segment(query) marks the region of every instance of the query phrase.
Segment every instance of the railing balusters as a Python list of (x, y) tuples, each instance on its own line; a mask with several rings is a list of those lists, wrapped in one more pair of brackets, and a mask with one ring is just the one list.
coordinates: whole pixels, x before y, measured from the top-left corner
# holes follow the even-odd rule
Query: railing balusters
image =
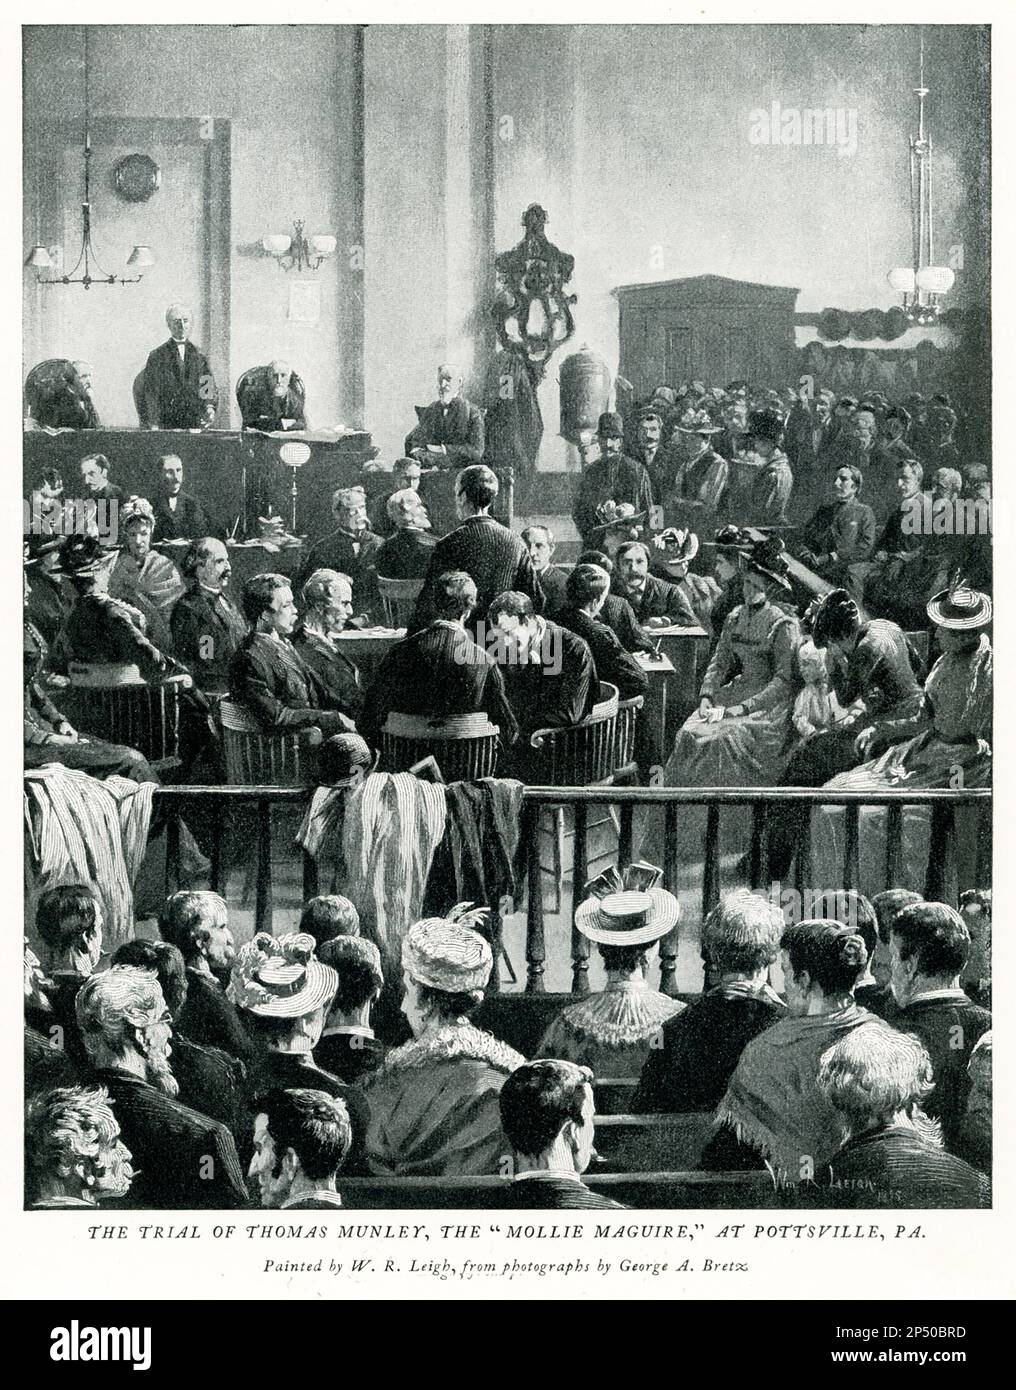
[(891, 888), (899, 886), (903, 867), (903, 805), (893, 803), (887, 808), (886, 829), (886, 887)]
[(223, 881), (222, 849), (223, 825), (221, 817), (215, 815), (211, 816), (211, 829), (212, 835), (210, 861), (210, 883), (212, 891), (222, 894), (224, 890)]
[(538, 827), (540, 808), (537, 803), (526, 806), (524, 831), (527, 847), (527, 922), (526, 955), (528, 971), (526, 993), (544, 993), (545, 989), (543, 981), (545, 953), (542, 887)]
[(180, 889), (180, 815), (176, 806), (169, 808), (166, 824), (165, 879), (166, 896)]
[(302, 858), (303, 903), (319, 895), (319, 871), (316, 859), (304, 850)]
[(765, 833), (767, 825), (767, 802), (760, 800), (753, 803), (752, 829), (749, 859), (749, 879), (752, 890), (758, 888), (762, 881), (763, 850)]
[(255, 931), (271, 931), (272, 917), (271, 822), (270, 801), (262, 795), (257, 801), (257, 867), (255, 918)]
[(702, 898), (702, 921), (718, 900), (720, 891), (719, 854), (720, 809), (718, 804), (710, 803), (707, 809), (706, 830), (704, 848)]
[(950, 863), (950, 847), (953, 829), (953, 809), (949, 803), (938, 803), (933, 806), (931, 816), (929, 856), (925, 886), (925, 898), (931, 901), (943, 901), (946, 894), (949, 869), (955, 865)]
[[(677, 804), (669, 801), (664, 807), (664, 841), (663, 886), (669, 891), (676, 894), (678, 885), (677, 838)], [(660, 943), (659, 951), (661, 975), (660, 987), (661, 993), (673, 995), (677, 993), (676, 967), (679, 945), (679, 923)]]
[[(853, 802), (845, 808), (845, 843), (843, 877), (843, 887), (848, 890), (858, 890), (860, 874), (859, 861), (859, 824), (860, 806)], [(834, 885), (821, 885), (821, 887), (830, 887)]]
[(588, 941), (576, 927), (576, 911), (583, 899), (584, 886), (588, 879), (587, 809), (584, 805), (575, 805), (574, 810), (574, 839), (571, 950), (573, 971), (572, 976), (572, 993), (584, 994), (589, 992), (588, 970), (589, 954)]
[(631, 864), (633, 855), (633, 806), (629, 803), (622, 803), (620, 810), (620, 824), (618, 850), (618, 860), (619, 866), (622, 870)]

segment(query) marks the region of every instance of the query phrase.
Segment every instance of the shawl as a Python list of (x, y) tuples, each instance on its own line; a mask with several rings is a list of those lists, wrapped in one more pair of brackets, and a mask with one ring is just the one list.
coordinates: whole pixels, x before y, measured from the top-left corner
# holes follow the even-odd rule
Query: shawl
[(525, 1061), (518, 1052), (463, 1019), (434, 1029), (388, 1054), (384, 1063), (363, 1086), (372, 1112), (367, 1137), (367, 1162), (371, 1172), (384, 1175), (451, 1176), (505, 1173), (511, 1152), (500, 1127), (499, 1094), (506, 1077)]
[(101, 781), (84, 772), (49, 764), (37, 771), (26, 771), (24, 785), (26, 912), (44, 890), (64, 884), (84, 883), (92, 886), (101, 900), (106, 948), (110, 952), (135, 936), (133, 887), (145, 853), (151, 816), (154, 783), (140, 783), (116, 775)]
[(973, 652), (947, 653), (941, 656), (930, 673), (925, 688), (926, 697), (932, 708), (936, 735), (945, 742), (981, 738), (990, 739), (992, 714), (993, 662), (992, 646), (983, 632)]
[(780, 1181), (794, 1183), (808, 1179), (840, 1149), (847, 1134), (837, 1113), (817, 1089), (817, 1074), (822, 1053), (856, 1028), (871, 1025), (884, 1027), (880, 1020), (852, 1001), (848, 1007), (826, 1015), (780, 1019), (746, 1046), (715, 1117), (717, 1127), (729, 1126), (743, 1143), (758, 1151)]
[(663, 1025), (686, 1007), (684, 1003), (650, 988), (644, 980), (608, 984), (605, 991), (587, 996), (564, 1008), (552, 1021), (534, 1055), (573, 1061), (590, 1067), (599, 1078), (638, 1076), (649, 1050), (661, 1046)]
[(379, 946), (386, 983), (393, 985), (401, 980), (401, 942), (409, 926), (422, 915), (424, 891), (434, 852), (445, 828), (445, 786), (418, 780), (412, 773), (372, 773), (351, 789), (318, 788), (297, 837), (297, 843), (315, 857), (320, 853), (327, 831), (342, 813), (341, 860), (336, 877), (340, 890), (352, 901), (360, 916), (362, 932)]

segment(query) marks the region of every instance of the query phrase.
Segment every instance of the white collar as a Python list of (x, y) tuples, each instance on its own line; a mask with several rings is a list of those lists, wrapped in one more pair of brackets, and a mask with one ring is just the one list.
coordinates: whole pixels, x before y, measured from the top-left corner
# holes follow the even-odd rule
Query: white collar
[(327, 1189), (320, 1189), (295, 1197), (283, 1203), (281, 1209), (289, 1208), (312, 1199), (318, 1201), (323, 1201), (332, 1206), (342, 1206), (341, 1196), (338, 1192)]
[(949, 987), (947, 988), (926, 990), (912, 996), (907, 1002), (905, 1008), (910, 1008), (914, 1003), (936, 1000), (961, 1000), (968, 1001), (969, 997), (963, 989)]
[(572, 1169), (543, 1169), (539, 1170), (527, 1170), (516, 1173), (513, 1178), (514, 1182), (531, 1179), (563, 1179), (582, 1183), (582, 1176)]
[(331, 1027), (326, 1027), (323, 1031), (322, 1037), (348, 1035), (374, 1039), (374, 1033), (370, 1027), (359, 1025), (338, 1025)]

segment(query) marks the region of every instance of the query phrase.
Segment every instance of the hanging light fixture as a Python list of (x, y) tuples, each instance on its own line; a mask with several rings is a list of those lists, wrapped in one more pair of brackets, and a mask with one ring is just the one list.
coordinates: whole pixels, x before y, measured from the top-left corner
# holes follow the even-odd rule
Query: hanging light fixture
[(324, 261), (335, 252), (337, 243), (336, 236), (322, 234), (307, 237), (304, 232), (304, 221), (297, 219), (294, 223), (294, 234), (268, 234), (261, 239), (261, 246), (264, 253), (274, 258), (284, 270), (317, 270)]
[(78, 259), (69, 273), (47, 277), (38, 272), (58, 268), (48, 248), (40, 244), (33, 247), (25, 264), (37, 270), (37, 283), (44, 285), (62, 285), (81, 284), (87, 291), (92, 284), (131, 284), (139, 282), (145, 270), (154, 265), (155, 259), (149, 246), (135, 244), (126, 265), (140, 272), (132, 277), (112, 275), (103, 269), (92, 244), (90, 182), (90, 169), (92, 154), (90, 128), (90, 106), (89, 29), (86, 25), (83, 30), (84, 40), (84, 198), (82, 204), (82, 241)]
[(895, 268), (886, 276), (890, 287), (902, 296), (904, 313), (913, 325), (927, 325), (935, 323), (942, 311), (940, 297), (952, 288), (956, 276), (949, 267), (934, 265), (932, 162), (932, 140), (925, 128), (924, 101), (930, 90), (924, 84), (924, 42), (922, 33), (920, 41), (920, 75), (918, 88), (912, 90), (918, 99), (918, 132), (910, 137), (910, 190), (912, 241), (912, 266)]

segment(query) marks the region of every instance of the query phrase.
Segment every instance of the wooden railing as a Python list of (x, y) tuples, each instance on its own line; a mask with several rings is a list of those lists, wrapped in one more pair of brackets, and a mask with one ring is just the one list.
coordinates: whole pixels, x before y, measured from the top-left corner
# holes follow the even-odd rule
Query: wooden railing
[[(924, 872), (924, 891), (927, 898), (940, 901), (946, 894), (950, 860), (956, 837), (955, 812), (969, 808), (975, 817), (972, 878), (958, 887), (989, 886), (991, 877), (992, 790), (835, 791), (819, 788), (692, 789), (616, 787), (531, 787), (524, 789), (522, 841), (525, 848), (527, 993), (543, 993), (546, 950), (538, 820), (544, 808), (570, 807), (574, 818), (573, 900), (571, 910), (572, 992), (588, 991), (588, 942), (574, 927), (574, 914), (589, 876), (589, 811), (596, 807), (613, 807), (618, 820), (618, 863), (622, 868), (633, 861), (634, 812), (639, 807), (660, 809), (663, 817), (663, 886), (676, 892), (679, 884), (678, 825), (681, 808), (704, 807), (706, 812), (702, 859), (701, 911), (704, 917), (720, 898), (721, 812), (731, 808), (750, 808), (753, 817), (745, 873), (740, 880), (753, 888), (765, 887), (767, 821), (785, 804), (844, 807), (844, 859), (840, 881), (824, 887), (864, 889), (860, 881), (860, 812), (867, 807), (887, 808), (885, 879), (892, 886), (900, 881), (904, 849), (904, 808), (930, 807), (929, 853)], [(271, 808), (290, 804), (304, 810), (313, 792), (308, 788), (162, 786), (154, 794), (167, 821), (166, 892), (180, 885), (179, 824), (189, 807), (202, 809), (211, 834), (211, 887), (220, 892), (224, 886), (223, 837), (231, 813), (244, 806), (255, 809), (255, 929), (270, 930), (272, 913)], [(675, 993), (679, 927), (660, 943), (661, 990)], [(797, 846), (794, 888), (804, 898), (812, 886), (808, 883), (810, 816), (805, 816)], [(318, 866), (314, 859), (302, 852), (303, 899), (318, 893)], [(490, 989), (499, 988), (496, 967)]]

